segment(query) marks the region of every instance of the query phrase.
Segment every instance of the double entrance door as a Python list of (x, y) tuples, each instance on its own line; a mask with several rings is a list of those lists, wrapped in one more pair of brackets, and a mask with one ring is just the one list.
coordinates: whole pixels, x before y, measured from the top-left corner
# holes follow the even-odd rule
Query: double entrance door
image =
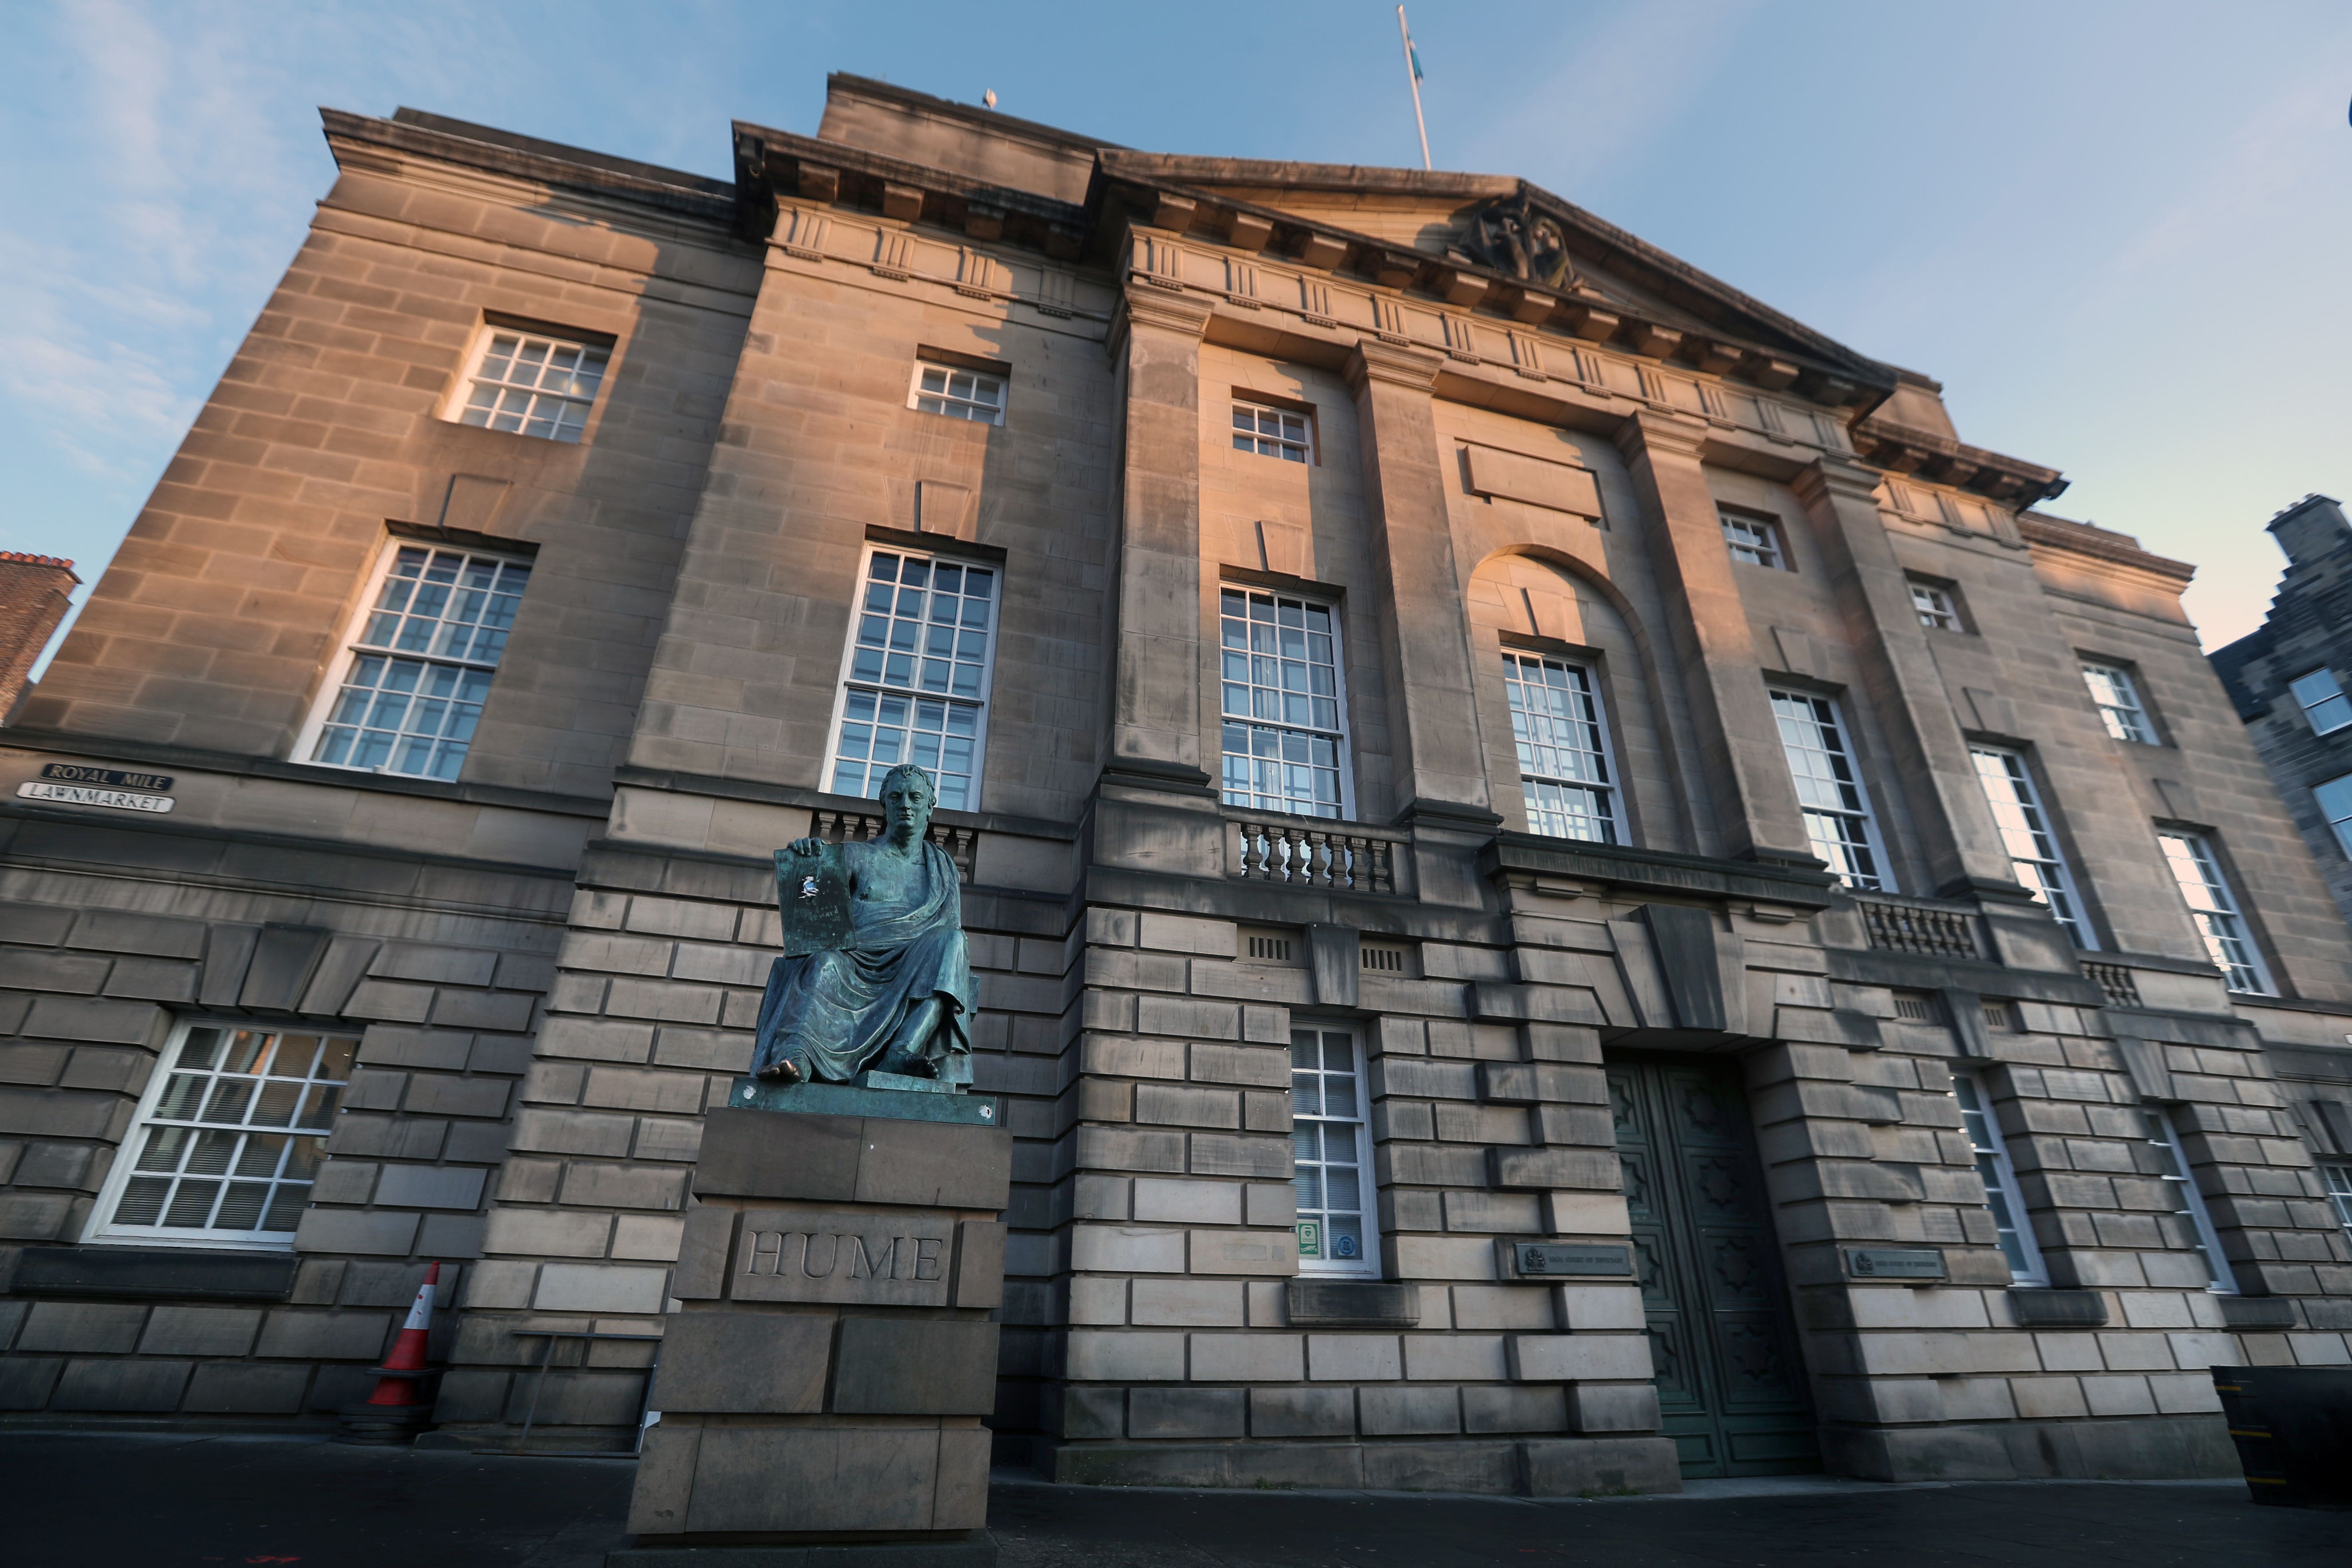
[(1686, 1479), (1759, 1476), (1818, 1470), (1821, 1464), (1815, 1429), (1738, 1070), (1728, 1060), (1626, 1055), (1609, 1058), (1608, 1080), (1664, 1423)]

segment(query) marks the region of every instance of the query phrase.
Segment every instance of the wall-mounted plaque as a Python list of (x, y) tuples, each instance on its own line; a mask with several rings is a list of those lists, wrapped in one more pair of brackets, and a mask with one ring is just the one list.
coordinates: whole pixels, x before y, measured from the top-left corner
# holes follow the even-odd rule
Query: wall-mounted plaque
[(1512, 1244), (1517, 1271), (1524, 1277), (1632, 1276), (1633, 1268), (1630, 1246), (1617, 1244), (1519, 1242)]
[(1847, 1275), (1854, 1279), (1942, 1279), (1948, 1276), (1942, 1251), (1933, 1248), (1878, 1248), (1851, 1247), (1843, 1249)]

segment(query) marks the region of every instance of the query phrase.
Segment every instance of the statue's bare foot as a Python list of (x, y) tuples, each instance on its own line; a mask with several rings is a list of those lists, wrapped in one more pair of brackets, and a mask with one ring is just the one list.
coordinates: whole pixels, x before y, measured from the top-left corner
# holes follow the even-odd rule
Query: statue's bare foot
[(802, 1081), (803, 1076), (795, 1063), (789, 1058), (783, 1058), (758, 1071), (754, 1076), (761, 1081), (790, 1086)]
[(894, 1049), (887, 1053), (876, 1065), (875, 1070), (906, 1077), (927, 1078), (935, 1076), (935, 1068), (932, 1063), (915, 1054)]

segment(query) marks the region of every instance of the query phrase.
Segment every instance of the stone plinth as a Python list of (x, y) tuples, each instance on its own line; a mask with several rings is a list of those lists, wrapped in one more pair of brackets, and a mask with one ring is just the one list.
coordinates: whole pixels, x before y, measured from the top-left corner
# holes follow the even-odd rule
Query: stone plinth
[(794, 1094), (743, 1079), (726, 1108), (709, 1114), (673, 1290), (680, 1309), (669, 1319), (650, 1402), (662, 1417), (647, 1436), (628, 1521), (636, 1547), (613, 1556), (614, 1568), (656, 1568), (666, 1562), (797, 1563), (801, 1548), (870, 1544), (914, 1563), (992, 1563), (995, 1550), (983, 1535), (991, 1436), (980, 1421), (993, 1407), (998, 1330), (988, 1315), (1001, 1303), (1011, 1139), (982, 1099), (825, 1084)]

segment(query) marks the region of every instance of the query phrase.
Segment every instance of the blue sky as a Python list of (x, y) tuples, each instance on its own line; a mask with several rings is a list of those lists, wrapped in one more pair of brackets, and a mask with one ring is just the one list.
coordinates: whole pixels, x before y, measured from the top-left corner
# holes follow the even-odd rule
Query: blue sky
[[(1844, 0), (1588, 0), (1453, 5), (1420, 0), (1412, 12), (1437, 166), (1525, 175), (1861, 350), (1940, 378), (1963, 439), (2065, 470), (2074, 486), (2052, 510), (2121, 530), (2201, 568), (2189, 600), (2211, 647), (2258, 625), (2281, 564), (2261, 525), (2311, 489), (2352, 499), (2346, 258), (2352, 258), (2352, 10), (2339, 2), (1849, 4)], [(1152, 150), (1366, 163), (1418, 162), (1391, 5), (1138, 5), (725, 3), (245, 3), (0, 0), (0, 547), (69, 556), (94, 580), (282, 269), (332, 177), (316, 106), (386, 115), (402, 104), (725, 177), (730, 117), (813, 132), (829, 69), (851, 70), (971, 102), (993, 88), (1003, 111)]]

